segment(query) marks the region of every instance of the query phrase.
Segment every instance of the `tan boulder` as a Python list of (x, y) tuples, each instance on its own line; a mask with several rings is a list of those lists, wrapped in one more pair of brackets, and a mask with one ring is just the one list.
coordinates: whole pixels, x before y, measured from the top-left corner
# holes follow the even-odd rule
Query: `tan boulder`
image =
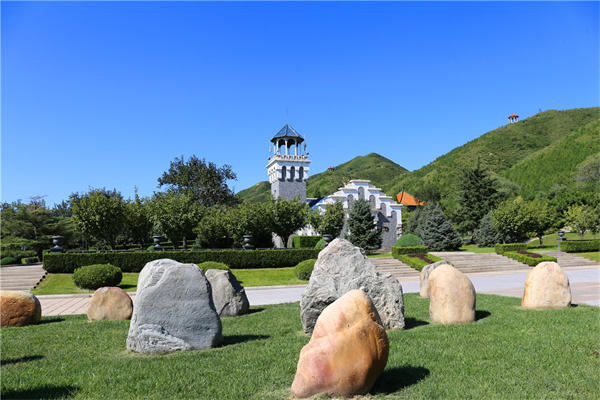
[(41, 305), (37, 297), (27, 292), (21, 291), (0, 290), (0, 323), (2, 327), (15, 326), (22, 326), (39, 323), (41, 316)]
[(430, 304), (429, 311), (432, 322), (446, 324), (474, 322), (475, 318), (475, 311), (476, 293), (473, 284), (465, 274), (450, 265), (446, 264), (440, 266), (433, 270), (429, 276), (429, 288)]
[(569, 281), (567, 276), (556, 262), (541, 262), (530, 271), (526, 279), (524, 293), (522, 299), (522, 307), (527, 308), (559, 308), (571, 306), (571, 294)]
[(87, 314), (89, 320), (121, 320), (130, 319), (133, 311), (133, 302), (129, 295), (122, 289), (118, 287), (102, 287), (95, 291), (88, 305)]
[(442, 265), (448, 264), (443, 260), (430, 264), (429, 264), (422, 268), (420, 275), (420, 298), (429, 298), (429, 276), (434, 269)]
[(387, 362), (389, 347), (388, 339), (376, 309), (371, 300), (362, 290), (351, 290), (325, 308), (318, 318), (310, 341), (301, 351), (296, 373), (291, 389), (295, 397), (304, 398), (324, 394), (347, 397), (366, 393), (371, 389), (379, 375), (383, 372)]

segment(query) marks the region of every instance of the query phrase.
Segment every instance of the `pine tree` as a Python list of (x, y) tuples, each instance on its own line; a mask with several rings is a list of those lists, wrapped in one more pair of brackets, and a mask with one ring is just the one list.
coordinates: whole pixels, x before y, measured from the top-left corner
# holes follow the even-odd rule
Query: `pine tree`
[(473, 237), (475, 242), (477, 243), (478, 247), (487, 247), (492, 246), (497, 243), (502, 243), (502, 236), (494, 228), (492, 224), (491, 218), (488, 212), (481, 220), (478, 229), (474, 233)]
[(439, 205), (435, 204), (426, 206), (426, 210), (424, 210), (426, 214), (425, 220), (422, 226), (422, 235), (421, 237), (430, 250), (436, 251), (445, 250), (456, 250), (460, 248), (462, 244), (462, 239), (454, 229), (444, 214)]
[(377, 249), (381, 246), (382, 238), (381, 232), (377, 228), (374, 222), (374, 218), (371, 214), (370, 205), (368, 201), (364, 200), (356, 200), (350, 210), (348, 222), (349, 232), (346, 237), (351, 243), (365, 250)]
[(463, 174), (458, 185), (458, 201), (459, 207), (453, 219), (458, 225), (458, 230), (464, 233), (472, 232), (477, 228), (482, 218), (494, 208), (498, 201), (498, 195), (497, 182), (484, 171), (480, 166), (478, 161), (477, 167), (473, 169), (468, 168), (463, 170)]

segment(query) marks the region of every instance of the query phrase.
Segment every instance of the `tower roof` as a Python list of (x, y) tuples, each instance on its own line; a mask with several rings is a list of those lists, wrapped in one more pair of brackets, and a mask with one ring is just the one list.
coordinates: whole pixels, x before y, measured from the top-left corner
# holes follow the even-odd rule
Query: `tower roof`
[(281, 139), (293, 138), (297, 141), (296, 142), (300, 143), (305, 140), (304, 139), (297, 131), (288, 124), (285, 124), (280, 130), (270, 141), (274, 142)]

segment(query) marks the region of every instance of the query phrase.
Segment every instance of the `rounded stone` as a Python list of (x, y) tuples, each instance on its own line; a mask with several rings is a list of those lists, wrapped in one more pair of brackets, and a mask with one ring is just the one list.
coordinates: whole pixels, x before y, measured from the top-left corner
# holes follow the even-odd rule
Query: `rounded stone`
[(542, 262), (532, 269), (526, 278), (524, 291), (522, 299), (522, 307), (527, 308), (556, 308), (569, 307), (572, 300), (569, 281), (567, 276), (556, 262)]
[(429, 298), (429, 276), (434, 269), (442, 265), (448, 264), (447, 262), (442, 260), (425, 266), (422, 269), (420, 273), (420, 298)]
[(473, 284), (465, 274), (450, 265), (446, 264), (438, 267), (431, 272), (429, 276), (429, 288), (430, 304), (429, 311), (432, 322), (446, 324), (463, 323), (467, 323), (475, 321), (475, 313), (476, 293)]
[(102, 287), (95, 291), (88, 305), (87, 314), (89, 320), (121, 320), (130, 319), (133, 311), (133, 303), (131, 297), (122, 289), (118, 287)]
[(2, 327), (31, 325), (39, 323), (41, 316), (41, 305), (37, 297), (27, 292), (21, 291), (0, 290), (0, 323)]

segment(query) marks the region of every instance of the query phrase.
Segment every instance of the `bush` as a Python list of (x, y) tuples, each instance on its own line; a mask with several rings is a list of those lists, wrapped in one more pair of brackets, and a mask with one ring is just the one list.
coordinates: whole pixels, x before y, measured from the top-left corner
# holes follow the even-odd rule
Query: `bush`
[[(558, 260), (554, 257), (535, 253), (526, 254), (522, 254), (515, 251), (505, 251), (502, 255), (513, 259), (522, 263), (526, 264), (530, 266), (535, 266), (541, 262), (550, 261), (556, 262)], [(540, 257), (534, 257), (529, 254), (534, 254)]]
[(527, 244), (525, 243), (513, 243), (501, 244), (497, 243), (494, 247), (496, 253), (502, 255), (506, 252), (515, 252), (519, 250), (527, 250)]
[(418, 253), (420, 254), (399, 254), (396, 258), (413, 268), (419, 271), (421, 271), (423, 267), (432, 263), (443, 260), (442, 259), (433, 255), (428, 253), (424, 254)]
[(314, 268), (315, 262), (318, 260), (314, 259), (309, 259), (301, 262), (296, 265), (294, 269), (294, 272), (297, 278), (303, 280), (308, 280), (310, 277)]
[(316, 244), (314, 248), (317, 249), (321, 249), (325, 248), (326, 244), (326, 243), (324, 239), (320, 239)]
[(39, 262), (39, 260), (37, 256), (33, 257), (26, 257), (22, 258), (22, 264), (30, 264)]
[(424, 244), (422, 240), (419, 236), (409, 233), (405, 233), (407, 234), (404, 234), (396, 241), (395, 246), (403, 247), (416, 246), (422, 245)]
[(18, 263), (17, 259), (13, 257), (8, 256), (0, 259), (0, 265), (3, 265), (14, 264)]
[(302, 236), (294, 236), (292, 239), (292, 244), (293, 248), (314, 248), (317, 243), (321, 240), (321, 236), (316, 235), (308, 236), (310, 235), (306, 235)]
[(404, 254), (426, 254), (428, 250), (427, 246), (423, 246), (422, 245), (418, 246), (409, 246), (405, 247), (395, 246), (392, 247), (392, 257), (397, 258), (398, 258), (399, 255)]
[(106, 286), (116, 286), (122, 281), (122, 271), (117, 267), (110, 264), (97, 264), (95, 265), (87, 265), (76, 269), (73, 274), (73, 280), (76, 286), (85, 289), (94, 290)]
[(219, 262), (209, 261), (201, 263), (197, 265), (200, 267), (205, 274), (207, 270), (211, 269), (226, 270), (230, 270), (230, 269), (226, 264)]
[(233, 268), (247, 269), (254, 268), (268, 268), (291, 267), (304, 260), (317, 257), (319, 249), (269, 249), (267, 250), (213, 250), (191, 251), (157, 251), (135, 252), (108, 252), (86, 253), (49, 253), (44, 255), (43, 261), (45, 270), (51, 273), (71, 273), (78, 267), (93, 264), (104, 264), (109, 263), (118, 267), (124, 272), (140, 272), (147, 262), (158, 259), (167, 258), (184, 263), (190, 263), (199, 264), (206, 261), (214, 261), (223, 263)]
[(561, 251), (568, 252), (589, 252), (600, 251), (600, 240), (587, 240), (583, 241), (561, 241), (560, 245)]

